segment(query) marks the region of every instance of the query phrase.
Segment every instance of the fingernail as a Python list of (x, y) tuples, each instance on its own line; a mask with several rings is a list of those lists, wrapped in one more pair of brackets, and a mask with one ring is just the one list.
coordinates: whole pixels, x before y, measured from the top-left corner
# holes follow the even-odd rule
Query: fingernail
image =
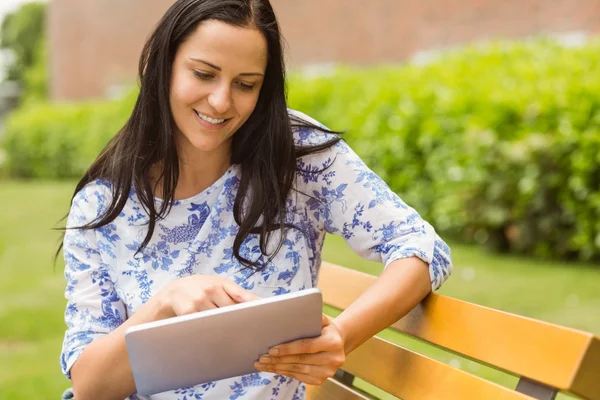
[(271, 362), (271, 358), (267, 356), (261, 356), (259, 360), (260, 363), (265, 363), (263, 364), (269, 363)]
[(276, 347), (269, 349), (269, 355), (270, 355), (274, 356), (279, 355), (279, 349)]

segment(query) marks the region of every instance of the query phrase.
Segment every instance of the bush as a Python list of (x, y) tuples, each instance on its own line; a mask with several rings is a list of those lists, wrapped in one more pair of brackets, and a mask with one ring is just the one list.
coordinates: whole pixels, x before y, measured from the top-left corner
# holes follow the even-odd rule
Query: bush
[(5, 167), (10, 176), (21, 178), (38, 178), (49, 179), (80, 178), (112, 136), (123, 126), (132, 110), (135, 93), (125, 99), (117, 102), (100, 102), (81, 104), (62, 104), (58, 105), (34, 103), (23, 107), (12, 113), (6, 123), (5, 137), (2, 145), (8, 155)]
[(547, 40), (523, 43), (500, 43), (471, 47), (445, 55), (426, 66), (410, 65), (400, 68), (380, 68), (367, 70), (342, 68), (318, 78), (295, 76), (290, 85), (290, 105), (309, 114), (335, 129), (351, 128), (345, 138), (375, 171), (379, 173), (408, 203), (414, 206), (440, 230), (452, 233), (462, 239), (478, 241), (498, 250), (528, 253), (543, 257), (579, 258), (587, 260), (600, 258), (600, 63), (600, 42), (596, 41), (576, 49), (567, 49)]
[[(339, 67), (317, 77), (297, 73), (289, 80), (290, 106), (305, 112), (334, 129), (347, 130), (346, 139), (361, 156), (403, 199), (416, 208), (441, 231), (469, 241), (477, 241), (497, 250), (520, 252), (545, 257), (600, 259), (600, 73), (600, 42), (591, 42), (582, 48), (568, 49), (548, 41), (536, 41), (524, 43), (498, 43), (471, 47), (443, 55), (427, 65), (413, 65), (364, 69)], [(75, 106), (47, 106), (21, 110), (8, 121), (5, 146), (10, 175), (34, 177), (79, 177), (111, 135), (123, 124), (131, 107), (131, 98), (119, 103)]]
[(20, 101), (27, 102), (45, 100), (47, 96), (47, 72), (48, 68), (47, 57), (47, 49), (45, 37), (47, 11), (48, 7), (46, 3), (37, 1), (24, 4), (12, 13), (7, 14), (0, 25), (0, 49), (8, 51), (12, 56), (6, 67), (7, 79), (18, 83), (22, 90)]

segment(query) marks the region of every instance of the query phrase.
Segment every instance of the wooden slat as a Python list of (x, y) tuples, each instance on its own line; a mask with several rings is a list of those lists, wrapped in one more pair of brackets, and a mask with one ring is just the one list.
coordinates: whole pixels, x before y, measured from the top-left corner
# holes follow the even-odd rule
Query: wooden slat
[[(392, 327), (397, 330), (473, 359), (562, 390), (573, 392), (587, 399), (600, 400), (598, 389), (594, 389), (593, 375), (599, 382), (600, 370), (597, 348), (598, 338), (591, 334), (473, 304), (441, 295), (432, 294)], [(323, 262), (318, 283), (324, 295), (324, 302), (337, 308), (344, 309), (376, 280), (374, 276)]]
[(600, 399), (600, 339), (597, 337), (593, 337), (591, 341), (588, 351), (581, 361), (580, 369), (573, 379), (573, 382), (571, 388), (572, 393), (587, 399), (591, 399), (596, 400)]
[(479, 399), (510, 400), (531, 400), (531, 397), (488, 381), (424, 356), (382, 339), (375, 337), (366, 342), (349, 355), (342, 369), (404, 400), (437, 400), (441, 399), (450, 400)]
[[(592, 334), (492, 309), (443, 296), (435, 295), (429, 298), (421, 305), (412, 310), (407, 317), (393, 325), (395, 329), (508, 371), (565, 391), (575, 392), (574, 378), (582, 374), (594, 373), (600, 377), (600, 365), (583, 367), (581, 361), (590, 350), (590, 346), (594, 338)], [(600, 400), (600, 395), (584, 394), (580, 392), (585, 399)]]
[(325, 383), (319, 386), (307, 385), (307, 399), (310, 400), (369, 400), (369, 398), (349, 388), (333, 379), (328, 379)]

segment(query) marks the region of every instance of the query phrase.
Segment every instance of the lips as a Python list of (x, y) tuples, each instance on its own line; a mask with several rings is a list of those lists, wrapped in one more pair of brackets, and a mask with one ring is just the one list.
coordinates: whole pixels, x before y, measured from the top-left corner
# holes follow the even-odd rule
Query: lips
[(223, 119), (213, 118), (201, 113), (200, 114), (197, 110), (193, 110), (199, 118), (204, 121), (211, 124), (216, 125), (221, 125), (229, 121), (232, 118), (227, 119)]

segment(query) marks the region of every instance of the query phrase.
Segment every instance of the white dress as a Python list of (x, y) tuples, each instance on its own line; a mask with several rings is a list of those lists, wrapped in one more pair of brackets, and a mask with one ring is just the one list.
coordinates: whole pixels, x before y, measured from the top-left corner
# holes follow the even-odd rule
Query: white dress
[[(93, 230), (67, 230), (64, 243), (67, 306), (65, 316), (67, 326), (61, 357), (62, 371), (70, 378), (69, 370), (87, 345), (118, 327), (163, 286), (179, 278), (195, 274), (225, 276), (261, 298), (316, 287), (321, 259), (321, 252), (326, 233), (341, 235), (355, 252), (366, 259), (379, 261), (386, 265), (397, 259), (415, 256), (428, 263), (432, 288), (436, 289), (447, 279), (452, 269), (449, 248), (415, 210), (410, 208), (342, 141), (328, 149), (299, 159), (295, 189), (288, 198), (286, 220), (297, 228), (288, 231), (282, 247), (271, 263), (260, 253), (258, 235), (250, 235), (241, 246), (241, 255), (259, 262), (264, 270), (254, 274), (242, 267), (232, 254), (233, 242), (238, 229), (232, 210), (241, 174), (240, 165), (233, 165), (208, 189), (188, 199), (176, 201), (166, 219), (158, 222), (152, 240), (140, 254), (136, 252), (146, 233), (147, 216), (133, 190), (120, 215), (109, 225)], [(304, 398), (305, 388), (299, 381), (279, 375), (258, 372), (248, 375), (150, 396), (131, 395), (130, 399), (190, 400), (195, 399), (258, 399), (299, 400)], [(110, 182), (97, 181), (87, 185), (74, 197), (68, 220), (68, 227), (80, 226), (97, 218), (110, 203)], [(331, 139), (330, 135), (311, 129), (300, 129), (293, 134), (298, 145), (322, 143)]]

